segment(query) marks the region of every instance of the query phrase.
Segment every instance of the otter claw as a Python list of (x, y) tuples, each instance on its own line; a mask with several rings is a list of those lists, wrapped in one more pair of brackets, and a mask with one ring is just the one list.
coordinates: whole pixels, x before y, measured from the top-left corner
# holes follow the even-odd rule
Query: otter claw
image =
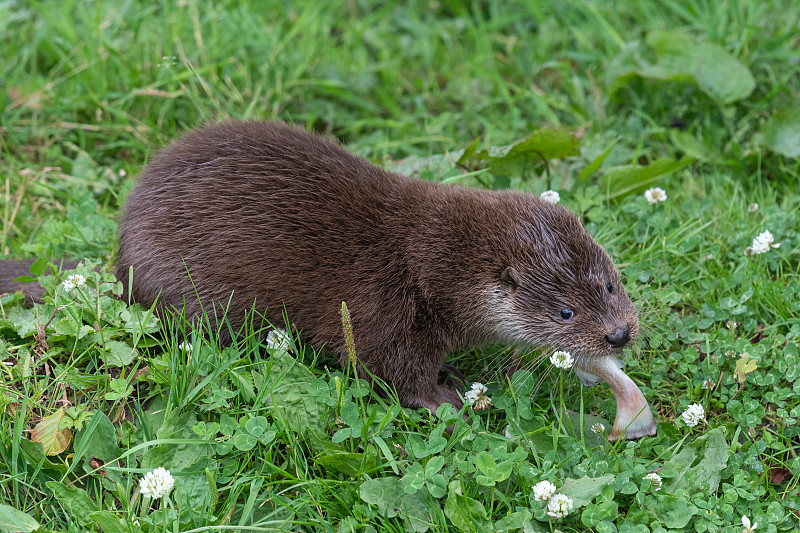
[(583, 367), (573, 366), (574, 370), (585, 386), (593, 386), (603, 380), (608, 383), (614, 394), (617, 404), (617, 408), (615, 420), (609, 435), (609, 441), (615, 441), (623, 436), (627, 439), (636, 439), (656, 433), (656, 425), (649, 406), (638, 386), (621, 370), (622, 362), (615, 357), (610, 356), (598, 358), (582, 358)]

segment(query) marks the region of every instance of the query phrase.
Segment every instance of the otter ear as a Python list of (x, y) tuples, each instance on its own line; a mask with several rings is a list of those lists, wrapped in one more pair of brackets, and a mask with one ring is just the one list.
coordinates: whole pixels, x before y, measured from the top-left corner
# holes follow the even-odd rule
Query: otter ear
[(519, 288), (521, 284), (520, 278), (518, 273), (514, 268), (509, 266), (504, 269), (500, 276), (500, 281), (504, 284), (508, 285), (513, 288)]

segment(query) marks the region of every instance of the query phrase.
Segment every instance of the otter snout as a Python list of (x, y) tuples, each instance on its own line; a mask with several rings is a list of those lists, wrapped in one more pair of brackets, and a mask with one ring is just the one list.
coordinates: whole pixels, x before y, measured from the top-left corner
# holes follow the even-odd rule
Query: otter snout
[(630, 328), (626, 325), (617, 328), (615, 332), (604, 337), (609, 346), (613, 348), (621, 348), (625, 346), (629, 342), (631, 338), (630, 333)]

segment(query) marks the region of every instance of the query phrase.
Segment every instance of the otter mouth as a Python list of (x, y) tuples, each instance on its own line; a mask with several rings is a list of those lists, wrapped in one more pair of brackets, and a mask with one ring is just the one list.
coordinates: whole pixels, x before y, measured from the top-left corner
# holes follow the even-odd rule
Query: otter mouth
[(573, 369), (585, 386), (593, 386), (603, 381), (608, 383), (615, 397), (617, 405), (615, 420), (608, 437), (609, 441), (615, 441), (622, 437), (626, 439), (636, 439), (656, 433), (656, 425), (649, 405), (637, 385), (622, 370), (623, 363), (616, 354), (599, 357), (580, 357), (576, 359)]

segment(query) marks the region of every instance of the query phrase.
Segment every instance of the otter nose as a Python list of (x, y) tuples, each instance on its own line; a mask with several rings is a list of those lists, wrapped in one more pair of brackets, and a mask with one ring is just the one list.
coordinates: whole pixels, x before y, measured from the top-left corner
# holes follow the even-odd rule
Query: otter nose
[(629, 342), (630, 338), (630, 329), (626, 324), (625, 326), (618, 328), (613, 334), (604, 336), (606, 341), (612, 348), (620, 348), (624, 346)]

